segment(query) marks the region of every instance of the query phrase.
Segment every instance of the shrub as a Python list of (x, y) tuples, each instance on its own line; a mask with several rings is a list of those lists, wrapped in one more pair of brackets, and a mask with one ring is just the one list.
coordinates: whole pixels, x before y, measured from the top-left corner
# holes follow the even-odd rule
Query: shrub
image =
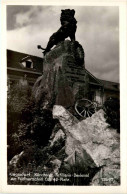
[(15, 85), (14, 84), (8, 92), (7, 105), (7, 144), (9, 145), (8, 148), (8, 160), (10, 160), (15, 154), (20, 153), (20, 152), (22, 149), (19, 139), (18, 132), (18, 128), (21, 122), (21, 113), (22, 111), (29, 101), (29, 97), (31, 93), (31, 90), (29, 86)]
[[(20, 138), (22, 142), (22, 146), (26, 146), (28, 144), (28, 140), (30, 143), (30, 139), (32, 143), (32, 141), (39, 146), (43, 146), (47, 144), (53, 128), (55, 124), (55, 122), (52, 117), (52, 112), (49, 110), (44, 109), (37, 105), (36, 102), (31, 108), (31, 101), (28, 106), (30, 107), (22, 110), (22, 116), (21, 120), (22, 120), (21, 124), (19, 126), (19, 130), (18, 130), (20, 137)], [(25, 114), (26, 116), (26, 117), (24, 116)], [(28, 119), (27, 117), (28, 114)], [(27, 139), (27, 143), (26, 141)]]
[(8, 100), (7, 115), (8, 119), (7, 123), (8, 131), (8, 143), (9, 147), (8, 152), (8, 160), (10, 160), (14, 155), (19, 153), (22, 149), (25, 149), (32, 145), (43, 146), (47, 144), (53, 128), (55, 124), (55, 122), (52, 117), (52, 112), (48, 109), (43, 109), (42, 105), (35, 102), (35, 100), (32, 96), (31, 93), (31, 89), (27, 86), (14, 85), (12, 89), (9, 91), (8, 96)]
[(104, 109), (106, 113), (106, 117), (107, 121), (111, 126), (112, 127), (116, 129), (117, 129), (118, 132), (120, 132), (120, 104), (118, 99), (114, 98), (111, 98), (111, 97), (107, 99), (104, 104)]

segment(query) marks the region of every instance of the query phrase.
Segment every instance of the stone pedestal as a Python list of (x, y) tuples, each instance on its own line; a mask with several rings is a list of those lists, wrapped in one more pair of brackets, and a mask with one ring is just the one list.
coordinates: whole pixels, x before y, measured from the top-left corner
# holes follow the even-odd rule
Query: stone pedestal
[(44, 102), (45, 100), (44, 106), (55, 105), (61, 105), (67, 108), (73, 106), (75, 102), (77, 99), (85, 97), (86, 93), (87, 84), (87, 80), (85, 70), (84, 55), (84, 51), (81, 45), (76, 41), (71, 41), (67, 40), (60, 43), (48, 53), (46, 55), (44, 59), (43, 68), (43, 76), (37, 80), (35, 84), (33, 89), (35, 97), (36, 97), (37, 101), (39, 101), (44, 98), (44, 94), (45, 96)]

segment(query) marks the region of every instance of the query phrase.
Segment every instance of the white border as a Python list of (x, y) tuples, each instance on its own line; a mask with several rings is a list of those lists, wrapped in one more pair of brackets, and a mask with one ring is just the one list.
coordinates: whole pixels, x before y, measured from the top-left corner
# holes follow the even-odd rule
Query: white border
[[(118, 194), (122, 193), (127, 193), (127, 118), (126, 120), (127, 110), (127, 0), (107, 0), (93, 1), (89, 0), (85, 1), (81, 0), (70, 1), (66, 0), (49, 0), (48, 2), (45, 0), (40, 1), (30, 0), (3, 0), (1, 4), (2, 6), (2, 50), (1, 54), (2, 58), (2, 62), (0, 66), (0, 125), (2, 129), (0, 138), (1, 147), (1, 151), (2, 157), (0, 169), (1, 177), (0, 175), (1, 192), (14, 193), (22, 193), (20, 192), (27, 193), (95, 193), (93, 194), (100, 193), (113, 193)], [(6, 71), (6, 17), (6, 5), (73, 5), (77, 6), (107, 6), (119, 6), (119, 19), (120, 23), (119, 27), (120, 29), (120, 34), (119, 38), (120, 42), (120, 87), (121, 109), (121, 146), (120, 144), (121, 150), (121, 186), (45, 186), (21, 185), (23, 186), (15, 185), (7, 185), (7, 161), (6, 157), (7, 153), (6, 148), (6, 90), (6, 82), (7, 78)]]

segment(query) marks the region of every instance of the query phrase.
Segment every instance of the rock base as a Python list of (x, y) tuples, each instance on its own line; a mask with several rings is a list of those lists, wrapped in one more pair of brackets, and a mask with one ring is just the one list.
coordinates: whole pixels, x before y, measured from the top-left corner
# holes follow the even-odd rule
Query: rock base
[(84, 53), (82, 46), (77, 42), (75, 41), (72, 42), (68, 40), (67, 40), (60, 43), (52, 50), (48, 53), (46, 55), (44, 59), (43, 66), (43, 76), (39, 77), (35, 84), (33, 88), (33, 95), (35, 98), (36, 102), (43, 103), (43, 107), (45, 108), (49, 108), (53, 106), (54, 105), (60, 105), (65, 107), (66, 108), (72, 107), (77, 99), (85, 97), (87, 90), (88, 81), (87, 76), (85, 72)]

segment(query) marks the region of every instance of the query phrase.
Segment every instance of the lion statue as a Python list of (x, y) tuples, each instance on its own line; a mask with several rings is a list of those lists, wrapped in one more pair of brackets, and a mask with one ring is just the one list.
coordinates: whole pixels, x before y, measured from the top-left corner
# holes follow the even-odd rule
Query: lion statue
[(40, 46), (41, 45), (38, 45), (38, 49), (40, 49), (44, 50), (44, 55), (48, 52), (49, 52), (51, 48), (55, 45), (56, 45), (60, 42), (65, 40), (65, 38), (70, 37), (71, 41), (75, 41), (75, 34), (77, 27), (77, 22), (75, 18), (74, 19), (75, 11), (74, 9), (70, 10), (71, 9), (64, 9), (66, 10), (61, 10), (61, 16), (60, 18), (61, 26), (57, 32), (53, 33), (49, 40), (49, 41), (46, 48), (45, 49)]

